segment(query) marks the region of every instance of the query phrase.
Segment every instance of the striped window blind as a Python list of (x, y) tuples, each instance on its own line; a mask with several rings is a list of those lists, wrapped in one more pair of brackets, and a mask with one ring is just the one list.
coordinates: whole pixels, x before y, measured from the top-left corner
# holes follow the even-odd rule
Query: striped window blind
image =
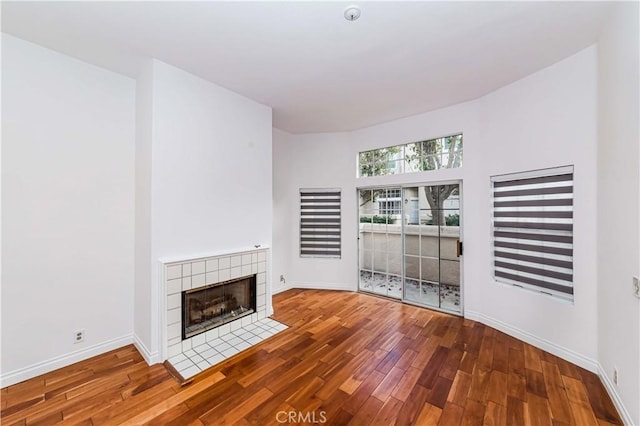
[(513, 175), (505, 175), (493, 177), (493, 211), (494, 279), (497, 281), (535, 290), (566, 299), (573, 299), (573, 166), (559, 168)]
[(326, 257), (341, 258), (341, 193), (340, 189), (300, 189), (300, 257)]

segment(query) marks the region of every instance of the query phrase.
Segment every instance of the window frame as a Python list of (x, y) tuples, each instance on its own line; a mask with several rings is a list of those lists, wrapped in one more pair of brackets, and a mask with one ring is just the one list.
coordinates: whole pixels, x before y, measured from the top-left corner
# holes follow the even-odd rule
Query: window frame
[[(401, 199), (386, 199), (384, 200), (378, 200), (378, 209), (379, 215), (397, 215), (399, 211), (401, 211), (402, 206)], [(384, 203), (384, 207), (380, 205)]]
[(299, 229), (299, 254), (301, 258), (341, 258), (342, 248), (342, 232), (341, 223), (342, 219), (341, 208), (341, 188), (336, 188), (299, 188), (299, 210), (300, 214)]
[[(463, 164), (464, 137), (462, 132), (457, 132), (448, 135), (390, 146), (362, 151), (358, 153), (356, 160), (357, 169), (356, 178), (383, 176), (460, 168)], [(448, 168), (449, 152), (444, 151), (448, 138), (459, 138), (454, 146), (454, 163)], [(438, 143), (438, 152), (432, 153), (426, 148), (428, 143)], [(415, 150), (418, 145), (422, 146), (413, 157), (408, 158), (407, 149)], [(409, 167), (408, 163), (417, 161), (417, 167)], [(362, 173), (364, 167), (370, 169), (372, 173)], [(372, 158), (368, 161), (362, 162), (362, 158), (368, 156)], [(447, 167), (443, 162), (446, 156)], [(388, 167), (393, 163), (397, 165), (394, 167)], [(376, 171), (384, 171), (384, 173), (376, 173)]]
[[(492, 176), (490, 180), (491, 184), (491, 269), (494, 282), (523, 288), (573, 302), (575, 293), (574, 278), (575, 174), (574, 165), (565, 166)], [(524, 234), (524, 238), (513, 237), (518, 234)]]

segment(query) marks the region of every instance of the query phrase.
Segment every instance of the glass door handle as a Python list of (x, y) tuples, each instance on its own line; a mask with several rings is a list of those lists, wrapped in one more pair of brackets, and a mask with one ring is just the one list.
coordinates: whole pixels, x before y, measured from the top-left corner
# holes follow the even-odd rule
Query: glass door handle
[(463, 243), (458, 239), (456, 242), (456, 256), (459, 257), (463, 254)]

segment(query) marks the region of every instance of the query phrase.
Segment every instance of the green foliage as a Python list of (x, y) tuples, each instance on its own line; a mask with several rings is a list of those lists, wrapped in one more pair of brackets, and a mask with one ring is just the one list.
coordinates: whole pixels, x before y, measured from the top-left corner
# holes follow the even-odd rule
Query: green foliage
[(423, 171), (436, 170), (444, 168), (451, 168), (460, 167), (462, 160), (462, 135), (455, 135), (405, 145), (405, 158), (407, 163), (407, 167), (413, 171)]
[(445, 222), (447, 226), (459, 226), (460, 218), (459, 214), (457, 213), (455, 214), (447, 215), (445, 218)]
[(360, 217), (360, 223), (365, 223), (386, 224), (394, 224), (396, 220), (394, 217), (390, 216), (384, 216), (374, 215), (373, 217), (363, 216)]
[(428, 140), (361, 152), (358, 160), (360, 176), (379, 176), (391, 174), (404, 167), (404, 173), (413, 172), (435, 170), (446, 168), (454, 168), (462, 166), (462, 157), (463, 143), (462, 134)]
[(377, 176), (390, 174), (393, 167), (390, 167), (390, 161), (394, 159), (400, 152), (402, 146), (395, 146), (393, 147), (385, 148), (362, 152), (359, 155), (360, 176)]
[[(446, 226), (459, 226), (460, 217), (457, 213), (455, 214), (447, 215), (444, 219)], [(431, 218), (424, 221), (423, 224), (428, 225), (434, 225), (434, 221), (433, 218)]]

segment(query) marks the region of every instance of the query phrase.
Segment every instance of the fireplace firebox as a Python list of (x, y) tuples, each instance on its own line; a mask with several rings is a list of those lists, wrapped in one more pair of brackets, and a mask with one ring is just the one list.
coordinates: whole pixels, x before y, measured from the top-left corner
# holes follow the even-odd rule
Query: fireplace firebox
[(182, 336), (183, 340), (256, 312), (256, 274), (182, 292)]

